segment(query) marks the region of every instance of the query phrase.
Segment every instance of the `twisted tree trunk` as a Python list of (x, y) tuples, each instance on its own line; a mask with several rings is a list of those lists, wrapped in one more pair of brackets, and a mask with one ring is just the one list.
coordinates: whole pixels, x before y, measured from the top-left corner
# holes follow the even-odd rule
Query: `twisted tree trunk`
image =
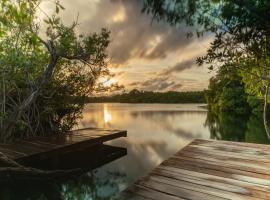
[(53, 46), (51, 43), (47, 44), (49, 52), (50, 52), (50, 60), (44, 72), (41, 77), (41, 79), (35, 90), (27, 97), (25, 99), (20, 106), (18, 106), (6, 121), (4, 127), (3, 125), (2, 130), (0, 130), (2, 135), (2, 139), (5, 141), (9, 139), (12, 135), (13, 130), (17, 122), (21, 117), (23, 113), (30, 106), (35, 102), (43, 86), (47, 84), (50, 80), (52, 76), (55, 67), (59, 59), (59, 57), (56, 52), (56, 50)]

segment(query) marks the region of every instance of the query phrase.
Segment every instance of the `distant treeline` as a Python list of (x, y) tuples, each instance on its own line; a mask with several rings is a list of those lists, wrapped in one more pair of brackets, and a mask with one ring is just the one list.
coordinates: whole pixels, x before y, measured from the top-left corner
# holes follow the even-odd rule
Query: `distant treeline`
[(134, 89), (128, 93), (124, 93), (110, 96), (92, 97), (89, 98), (89, 102), (94, 103), (105, 102), (132, 103), (205, 103), (206, 101), (205, 96), (205, 92), (203, 91), (178, 92), (175, 91), (163, 92), (141, 91)]

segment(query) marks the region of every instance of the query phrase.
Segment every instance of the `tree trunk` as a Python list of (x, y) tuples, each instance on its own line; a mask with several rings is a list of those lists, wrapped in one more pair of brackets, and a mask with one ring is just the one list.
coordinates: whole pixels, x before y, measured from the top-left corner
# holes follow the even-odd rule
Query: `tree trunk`
[(2, 135), (2, 139), (7, 140), (12, 136), (12, 132), (17, 122), (20, 118), (23, 112), (36, 101), (36, 99), (39, 94), (42, 87), (48, 83), (52, 76), (55, 66), (56, 65), (59, 58), (59, 57), (56, 53), (55, 49), (53, 49), (51, 53), (50, 61), (42, 75), (41, 80), (35, 91), (32, 92), (23, 102), (18, 108), (16, 108), (9, 118), (6, 121), (4, 127), (3, 126), (1, 131), (0, 129)]
[(263, 119), (264, 121), (264, 127), (268, 137), (270, 140), (270, 130), (268, 125), (267, 114), (268, 100), (269, 84), (268, 82), (267, 85), (265, 87), (264, 103)]

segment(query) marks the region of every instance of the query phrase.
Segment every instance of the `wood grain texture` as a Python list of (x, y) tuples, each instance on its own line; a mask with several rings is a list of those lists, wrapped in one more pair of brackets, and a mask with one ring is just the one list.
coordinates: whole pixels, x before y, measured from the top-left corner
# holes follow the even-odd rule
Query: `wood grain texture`
[(241, 200), (249, 200), (270, 199), (270, 146), (257, 144), (243, 143), (224, 141), (205, 140), (197, 139), (192, 142), (167, 160), (162, 163), (146, 177), (140, 179), (114, 199), (166, 199), (209, 200), (218, 200), (222, 199)]
[(11, 143), (0, 144), (0, 151), (10, 158), (19, 162), (27, 159), (28, 160), (33, 158), (37, 159), (38, 158), (42, 159), (48, 157), (65, 153), (82, 148), (86, 148), (104, 143), (105, 142), (121, 137), (127, 137), (127, 131), (115, 130), (110, 130), (94, 128), (86, 128), (88, 129), (83, 129), (72, 131), (66, 134), (53, 135), (45, 137), (36, 137), (29, 139), (15, 141)]

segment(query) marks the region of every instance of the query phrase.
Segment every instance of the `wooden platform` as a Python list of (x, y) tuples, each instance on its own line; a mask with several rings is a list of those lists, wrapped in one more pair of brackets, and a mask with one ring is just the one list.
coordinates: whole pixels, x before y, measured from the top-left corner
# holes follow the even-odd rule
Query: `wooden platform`
[(127, 131), (115, 130), (110, 130), (94, 128), (89, 128), (87, 129), (82, 129), (73, 131), (67, 134), (55, 135), (50, 136), (46, 137), (37, 137), (27, 140), (21, 140), (7, 144), (0, 144), (0, 151), (6, 155), (10, 158), (20, 162), (31, 159), (42, 159), (53, 156), (69, 152), (83, 148), (88, 148), (92, 146), (99, 145), (105, 142), (121, 137), (127, 137)]
[(62, 154), (58, 156), (49, 157), (44, 159), (29, 159), (22, 162), (23, 165), (45, 170), (62, 170), (81, 169), (83, 174), (84, 172), (88, 172), (104, 165), (127, 155), (127, 148), (117, 147), (103, 144), (93, 147), (85, 148)]
[(257, 144), (240, 143), (224, 141), (204, 140), (195, 140), (186, 147), (154, 169), (150, 175), (137, 181), (130, 187), (122, 193), (115, 199), (142, 200), (181, 200), (185, 199), (192, 200), (222, 200), (226, 199), (237, 200), (247, 200), (270, 199), (270, 146)]

